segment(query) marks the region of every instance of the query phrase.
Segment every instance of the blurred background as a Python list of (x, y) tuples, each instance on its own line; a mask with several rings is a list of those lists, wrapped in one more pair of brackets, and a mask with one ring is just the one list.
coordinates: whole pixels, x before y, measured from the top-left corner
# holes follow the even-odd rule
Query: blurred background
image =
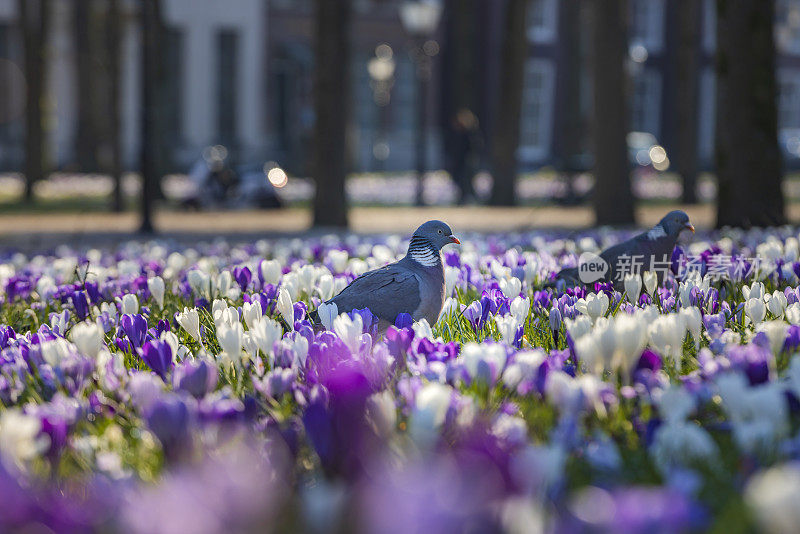
[[(186, 214), (227, 212), (248, 217), (298, 217), (298, 226), (345, 227), (359, 207), (392, 217), (414, 206), (466, 206), (461, 213), (492, 217), (483, 206), (521, 206), (515, 213), (548, 208), (553, 217), (602, 224), (633, 224), (642, 205), (662, 214), (667, 204), (700, 205), (710, 225), (773, 225), (793, 221), (800, 192), (800, 2), (791, 0), (231, 0), (0, 0), (0, 214), (4, 228), (60, 224), (44, 215), (120, 213), (128, 217), (122, 227), (151, 232)], [(214, 224), (215, 219), (193, 217), (187, 225)]]

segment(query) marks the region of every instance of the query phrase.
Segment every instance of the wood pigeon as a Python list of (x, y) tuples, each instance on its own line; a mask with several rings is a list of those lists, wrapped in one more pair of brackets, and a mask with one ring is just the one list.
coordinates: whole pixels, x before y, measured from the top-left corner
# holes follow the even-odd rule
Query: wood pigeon
[[(348, 313), (353, 310), (367, 308), (379, 319), (378, 330), (384, 332), (389, 326), (394, 324), (399, 314), (408, 313), (414, 321), (425, 318), (432, 326), (437, 321), (443, 305), (445, 288), (444, 279), (444, 270), (441, 254), (442, 247), (451, 243), (460, 244), (459, 239), (452, 235), (451, 228), (442, 221), (432, 220), (421, 225), (414, 233), (410, 241), (407, 254), (399, 261), (365, 273), (353, 281), (338, 294), (324, 304), (336, 304), (338, 314)], [(309, 314), (316, 326), (321, 324), (317, 310)]]
[(680, 233), (687, 229), (694, 233), (695, 229), (686, 213), (680, 210), (673, 210), (666, 215), (653, 228), (626, 241), (613, 246), (601, 252), (598, 257), (608, 266), (606, 272), (598, 278), (591, 274), (588, 265), (597, 261), (598, 256), (586, 258), (582, 255), (578, 266), (561, 270), (548, 286), (554, 286), (563, 280), (567, 286), (582, 285), (596, 281), (612, 281), (617, 289), (623, 288), (623, 274), (641, 273), (650, 270), (655, 271), (658, 277), (658, 283), (661, 284), (665, 269), (669, 267), (669, 262)]

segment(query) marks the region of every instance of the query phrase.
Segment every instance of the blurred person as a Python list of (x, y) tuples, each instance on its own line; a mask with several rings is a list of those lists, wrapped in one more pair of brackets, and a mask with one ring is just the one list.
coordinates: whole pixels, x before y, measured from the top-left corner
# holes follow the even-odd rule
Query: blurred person
[(483, 140), (480, 132), (478, 119), (472, 111), (466, 108), (460, 108), (453, 118), (453, 129), (454, 133), (452, 166), (453, 180), (459, 188), (458, 201), (459, 205), (471, 204), (476, 202), (476, 196), (473, 184), (473, 179), (478, 167)]

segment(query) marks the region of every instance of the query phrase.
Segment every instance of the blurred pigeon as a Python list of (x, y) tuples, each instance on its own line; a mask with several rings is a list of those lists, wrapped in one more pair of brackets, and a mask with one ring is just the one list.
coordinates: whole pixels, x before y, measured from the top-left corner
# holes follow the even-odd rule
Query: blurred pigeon
[[(338, 314), (348, 313), (353, 310), (367, 308), (379, 319), (378, 328), (383, 331), (395, 322), (399, 313), (409, 314), (415, 321), (425, 318), (431, 325), (435, 324), (442, 309), (445, 289), (443, 264), (440, 252), (442, 247), (450, 243), (460, 244), (448, 225), (438, 220), (431, 220), (420, 226), (414, 233), (410, 241), (407, 254), (399, 261), (365, 273), (353, 281), (338, 294), (324, 304), (336, 304)], [(320, 325), (319, 315), (316, 310), (310, 315), (314, 324)]]
[[(655, 271), (660, 285), (665, 271), (669, 266), (670, 259), (680, 233), (687, 229), (694, 233), (695, 229), (686, 213), (680, 210), (673, 210), (666, 215), (651, 229), (603, 251), (598, 255), (584, 254), (579, 261), (579, 266), (561, 270), (548, 285), (553, 286), (563, 280), (567, 286), (581, 285), (597, 281), (612, 281), (617, 289), (623, 288), (623, 274), (641, 273), (650, 270)], [(607, 267), (603, 275), (599, 275), (603, 268), (603, 261)], [(595, 268), (590, 267), (594, 264)]]

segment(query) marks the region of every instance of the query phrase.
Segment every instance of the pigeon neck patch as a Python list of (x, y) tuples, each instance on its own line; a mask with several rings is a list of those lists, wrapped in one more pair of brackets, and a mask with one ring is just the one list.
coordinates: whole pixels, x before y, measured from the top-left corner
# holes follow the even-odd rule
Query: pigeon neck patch
[(662, 237), (665, 237), (667, 234), (663, 227), (659, 224), (651, 229), (647, 234), (648, 240), (655, 240)]
[(413, 237), (409, 246), (408, 254), (416, 262), (424, 266), (430, 267), (438, 265), (442, 262), (438, 252), (429, 241), (421, 238)]

